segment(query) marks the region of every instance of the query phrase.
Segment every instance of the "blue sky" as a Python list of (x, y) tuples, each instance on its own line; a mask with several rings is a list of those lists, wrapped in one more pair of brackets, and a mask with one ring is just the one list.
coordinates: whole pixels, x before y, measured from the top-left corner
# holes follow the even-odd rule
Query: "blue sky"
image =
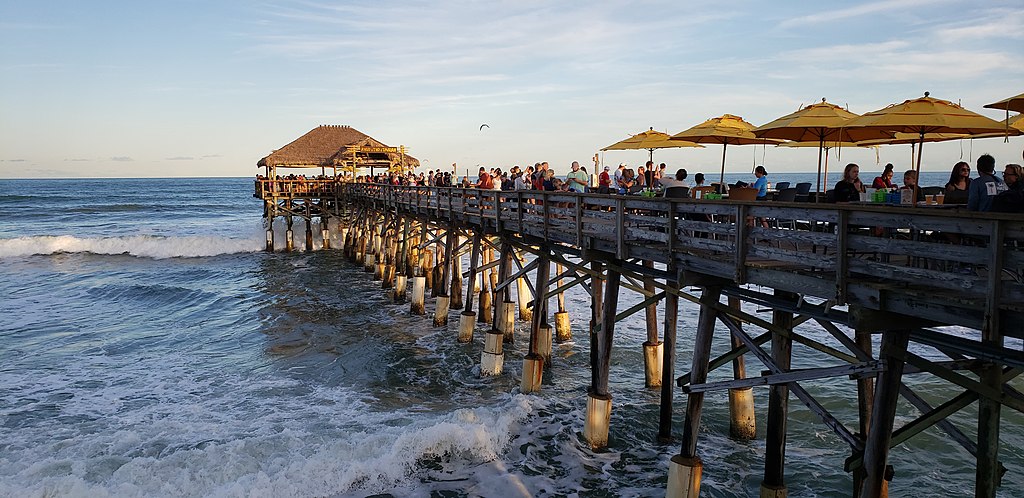
[[(824, 97), (859, 114), (929, 93), (999, 120), (1005, 115), (981, 106), (1024, 91), (1024, 0), (973, 2), (894, 0), (874, 2), (671, 2), (451, 1), (447, 2), (213, 1), (0, 1), (0, 12), (0, 177), (252, 176), (257, 160), (320, 124), (348, 124), (390, 145), (405, 144), (426, 168), (521, 165), (546, 160), (562, 173), (574, 159), (586, 165), (600, 148), (649, 128), (675, 133), (723, 113), (737, 114), (758, 126)], [(1020, 162), (1024, 137), (925, 144), (923, 169), (947, 172), (954, 161), (992, 152), (998, 163)], [(728, 172), (749, 171), (755, 160), (774, 172), (815, 170), (815, 151), (746, 146), (729, 149)], [(721, 147), (655, 151), (655, 160), (694, 171), (718, 171)], [(877, 160), (909, 168), (910, 146), (880, 147)], [(867, 171), (878, 169), (873, 150), (844, 150), (842, 162), (856, 161)], [(608, 151), (604, 162), (636, 164), (646, 160), (647, 151)]]

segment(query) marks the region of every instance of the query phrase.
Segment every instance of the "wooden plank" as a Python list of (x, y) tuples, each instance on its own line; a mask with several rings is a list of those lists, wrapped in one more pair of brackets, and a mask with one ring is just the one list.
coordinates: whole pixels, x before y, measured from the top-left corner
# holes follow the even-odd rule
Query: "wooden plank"
[(884, 370), (884, 366), (878, 360), (871, 360), (859, 363), (832, 367), (826, 367), (806, 369), (795, 369), (776, 374), (771, 374), (758, 377), (751, 377), (734, 380), (682, 386), (681, 389), (684, 393), (712, 391), (774, 385), (803, 381), (829, 378), (874, 375)]

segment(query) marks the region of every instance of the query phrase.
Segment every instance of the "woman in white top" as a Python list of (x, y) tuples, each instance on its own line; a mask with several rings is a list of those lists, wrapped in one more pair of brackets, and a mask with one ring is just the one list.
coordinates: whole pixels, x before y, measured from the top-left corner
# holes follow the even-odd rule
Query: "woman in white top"
[(686, 179), (688, 175), (686, 169), (681, 168), (676, 171), (675, 178), (661, 178), (660, 183), (664, 188), (677, 187), (690, 187), (689, 183)]

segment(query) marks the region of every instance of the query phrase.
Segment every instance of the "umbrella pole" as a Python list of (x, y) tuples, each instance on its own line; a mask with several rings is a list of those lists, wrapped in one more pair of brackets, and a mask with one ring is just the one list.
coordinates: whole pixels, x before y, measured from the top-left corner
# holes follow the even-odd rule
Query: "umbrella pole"
[(648, 149), (649, 151), (649, 161), (653, 162), (653, 150), (655, 149), (651, 148), (653, 149)]
[(720, 179), (720, 188), (722, 193), (726, 192), (725, 188), (724, 177), (724, 171), (726, 160), (726, 153), (727, 143), (723, 143), (723, 151), (721, 168)]
[(922, 131), (920, 134), (920, 140), (917, 151), (916, 172), (917, 176), (914, 187), (913, 192), (913, 205), (916, 205), (917, 200), (918, 196), (918, 191), (920, 187), (920, 181), (921, 161), (923, 149), (923, 145), (925, 133)]
[(817, 202), (819, 197), (821, 193), (822, 179), (822, 154), (824, 146), (824, 141), (823, 136), (819, 139), (818, 169), (817, 172), (817, 186), (815, 202)]
[(829, 155), (829, 148), (825, 148), (824, 157), (825, 157), (824, 161), (823, 176), (823, 182), (825, 186), (827, 192), (827, 186), (829, 182), (827, 177), (828, 175)]

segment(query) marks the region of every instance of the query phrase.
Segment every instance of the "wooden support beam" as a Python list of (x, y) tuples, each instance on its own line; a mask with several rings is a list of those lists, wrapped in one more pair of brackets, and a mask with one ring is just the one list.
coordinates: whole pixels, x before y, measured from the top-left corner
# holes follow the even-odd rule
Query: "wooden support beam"
[[(691, 372), (692, 381), (699, 384), (707, 380), (708, 364), (716, 319), (718, 313), (717, 309), (709, 304), (718, 302), (721, 294), (721, 287), (705, 287), (701, 299), (701, 307), (694, 344)], [(692, 393), (687, 396), (687, 405), (685, 419), (683, 425), (682, 444), (680, 454), (683, 458), (696, 458), (697, 438), (704, 398), (704, 393)]]
[(612, 344), (620, 281), (620, 273), (609, 267), (605, 285), (601, 317), (601, 326), (597, 334), (597, 356), (595, 380), (592, 385), (593, 394), (604, 397), (610, 396), (608, 388)]
[(772, 386), (802, 381), (838, 377), (847, 377), (861, 375), (876, 374), (884, 370), (884, 366), (877, 359), (861, 363), (831, 367), (791, 370), (777, 374), (769, 374), (757, 377), (743, 378), (726, 381), (708, 383), (697, 385), (690, 385), (682, 387), (682, 391), (686, 393), (695, 392), (703, 392), (720, 390), (761, 386)]
[(909, 330), (884, 331), (879, 358), (886, 364), (886, 370), (879, 375), (871, 417), (871, 422), (864, 449), (864, 478), (859, 497), (864, 498), (882, 498), (886, 477), (886, 468), (896, 409), (904, 362), (900, 358), (906, 351), (909, 340)]
[[(671, 432), (673, 405), (673, 383), (675, 359), (677, 323), (679, 303), (677, 294), (667, 293), (665, 297), (664, 329), (663, 334), (663, 356), (661, 393), (659, 411), (659, 427), (658, 440), (663, 443), (671, 441)], [(678, 282), (670, 280), (665, 283), (669, 287), (675, 286)]]

